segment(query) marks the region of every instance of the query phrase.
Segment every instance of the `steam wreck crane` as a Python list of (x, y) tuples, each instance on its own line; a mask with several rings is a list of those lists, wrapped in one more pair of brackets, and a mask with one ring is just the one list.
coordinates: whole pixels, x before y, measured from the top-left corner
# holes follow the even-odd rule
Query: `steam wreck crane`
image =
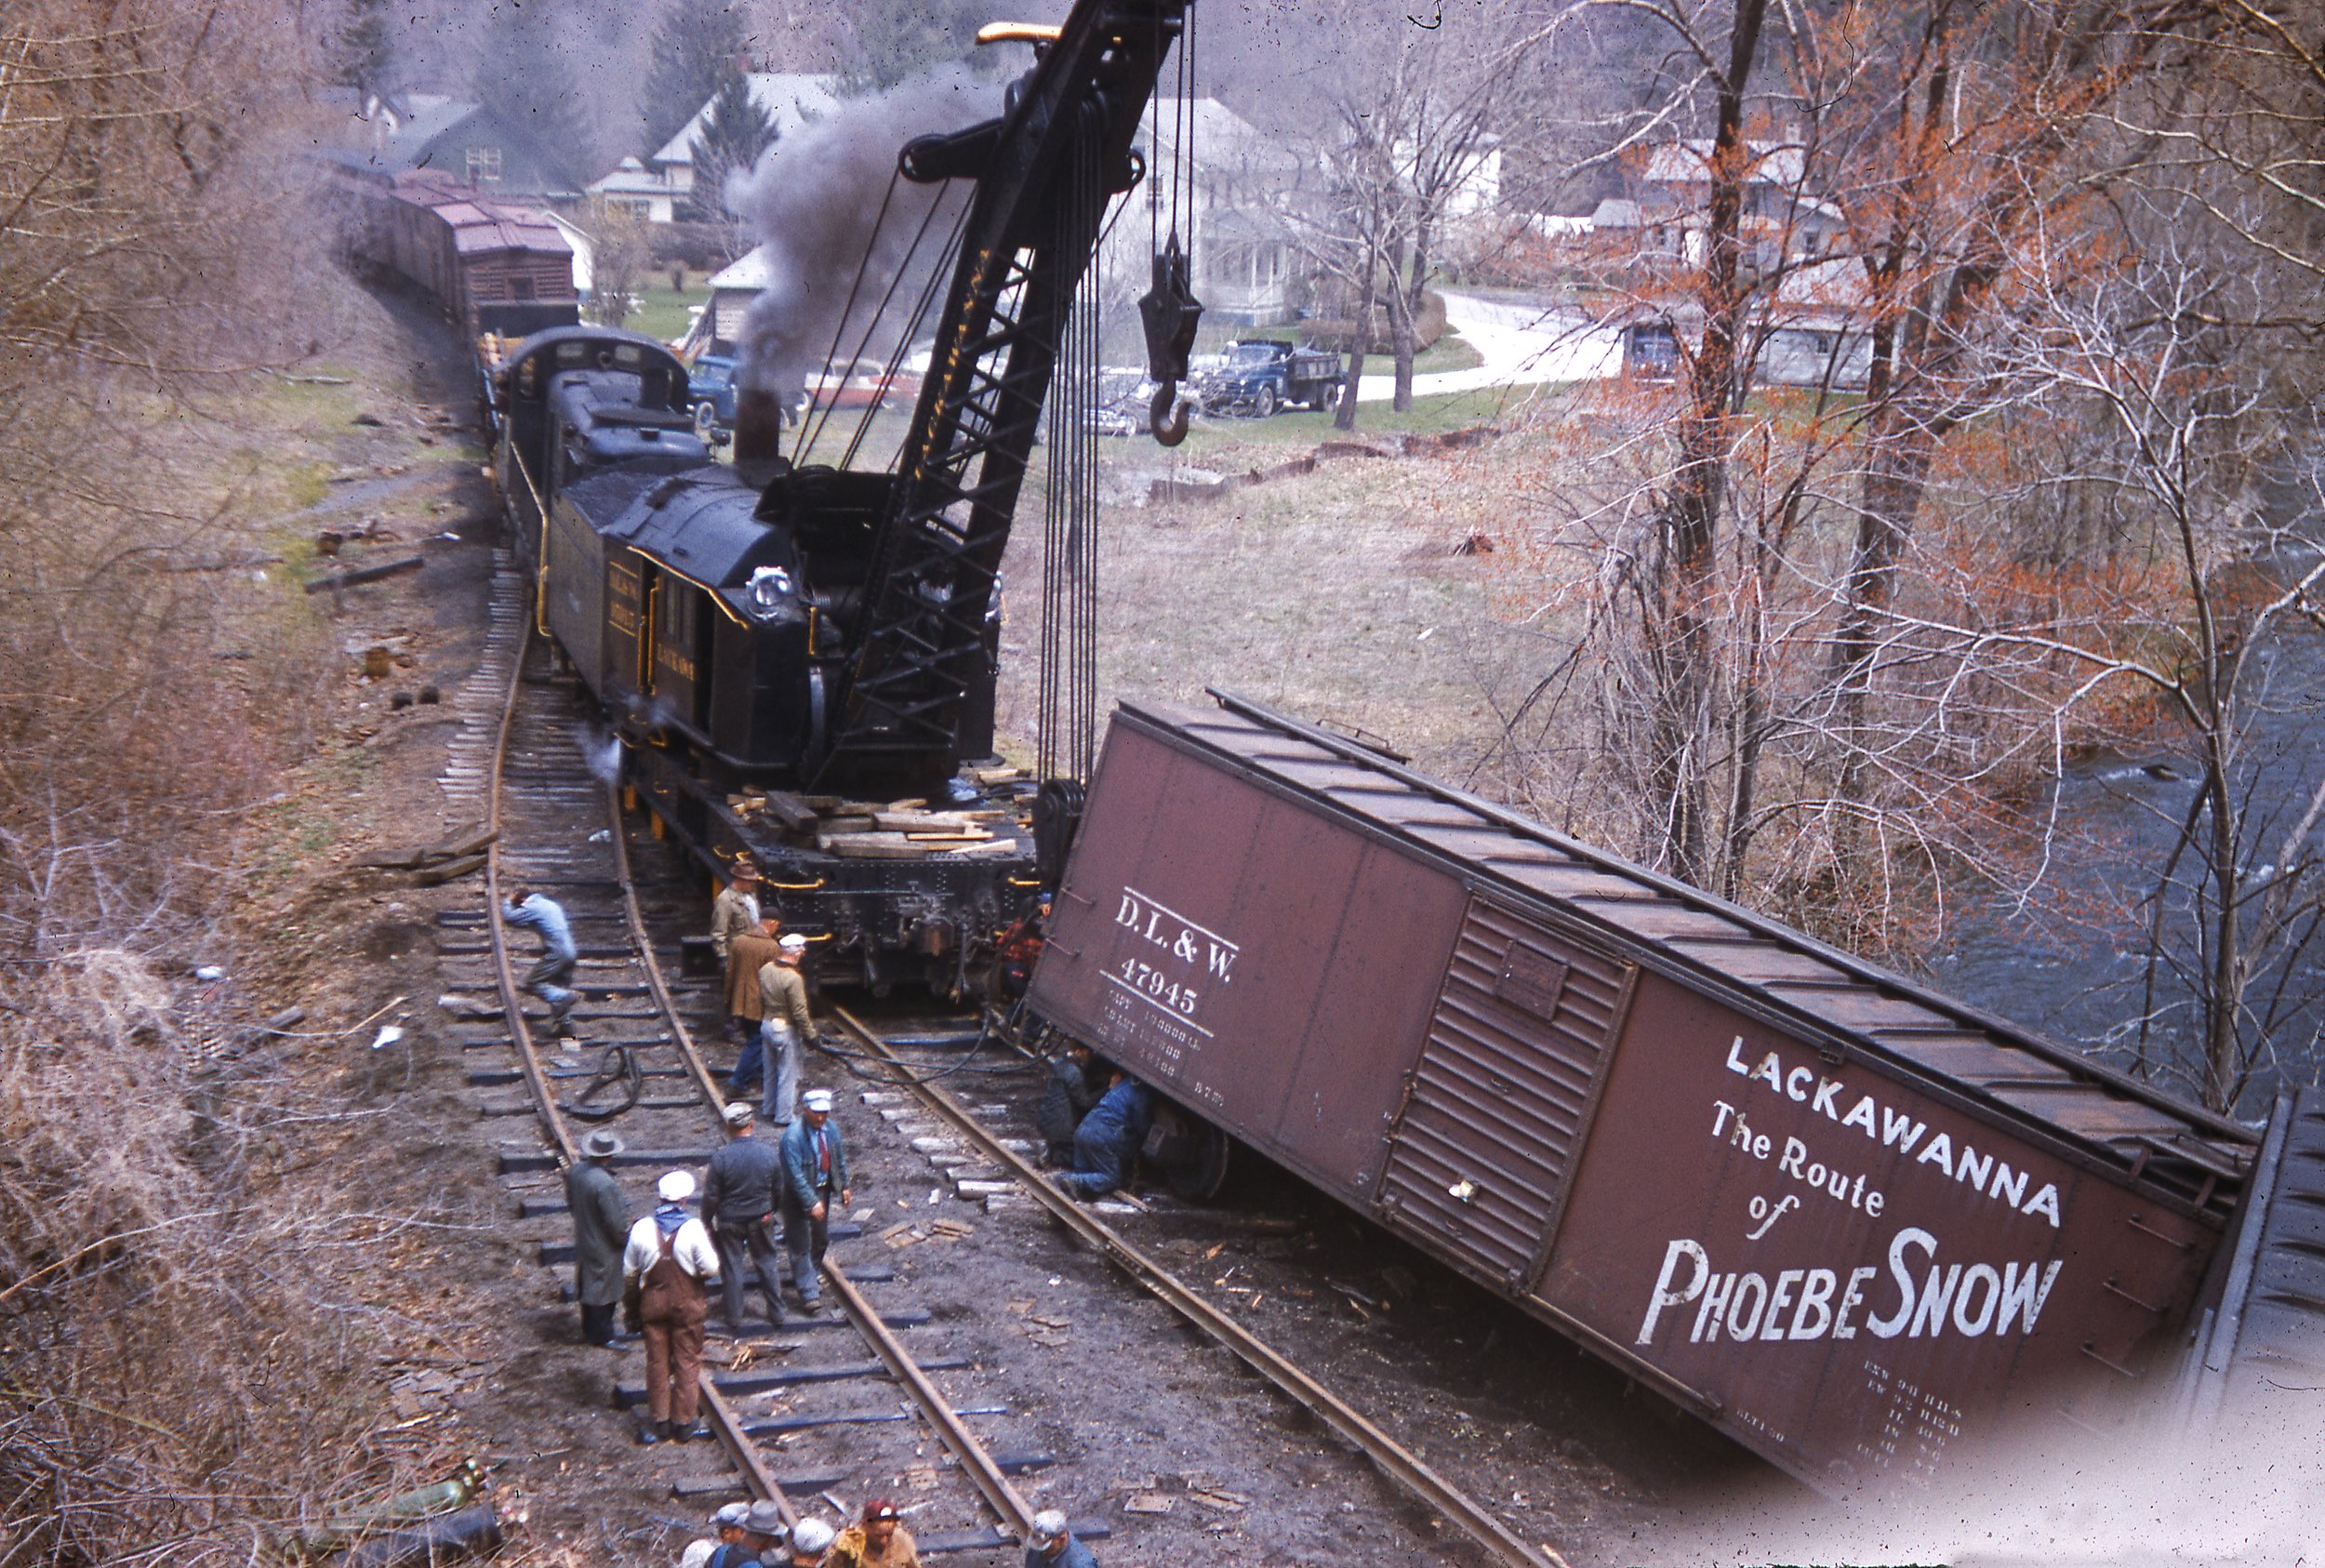
[[(874, 523), (859, 617), (826, 701), (830, 741), (813, 776), (824, 790), (926, 793), (940, 791), (962, 761), (963, 720), (974, 701), (989, 701), (993, 675), (986, 618), (1076, 287), (1094, 256), (1109, 198), (1134, 188), (1147, 174), (1136, 143), (1163, 59), (1187, 21), (1188, 0), (1081, 0), (1059, 28), (996, 23), (978, 42), (1031, 41), (1039, 50), (1034, 69), (1012, 86), (1004, 115), (956, 133), (922, 137), (906, 145), (898, 161), (902, 178), (923, 184), (956, 179), (975, 182), (930, 365), (899, 455), (891, 502)], [(1190, 342), (1198, 305), (1182, 286), (1162, 305), (1176, 341)]]

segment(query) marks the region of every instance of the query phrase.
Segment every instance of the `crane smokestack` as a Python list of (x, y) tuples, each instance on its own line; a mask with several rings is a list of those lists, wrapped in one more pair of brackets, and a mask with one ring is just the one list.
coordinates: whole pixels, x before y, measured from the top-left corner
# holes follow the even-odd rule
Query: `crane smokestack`
[(774, 391), (764, 386), (745, 384), (737, 389), (732, 458), (738, 467), (752, 468), (774, 465), (780, 460), (782, 441), (782, 403)]

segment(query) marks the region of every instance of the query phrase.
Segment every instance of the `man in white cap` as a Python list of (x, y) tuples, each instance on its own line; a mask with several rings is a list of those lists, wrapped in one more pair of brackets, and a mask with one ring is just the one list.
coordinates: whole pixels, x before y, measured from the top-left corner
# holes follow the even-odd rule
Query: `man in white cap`
[(1058, 1509), (1044, 1509), (1035, 1514), (1030, 1522), (1022, 1568), (1097, 1568), (1096, 1559), (1088, 1548), (1070, 1534), (1066, 1515)]
[(789, 1561), (790, 1568), (817, 1568), (835, 1538), (836, 1533), (832, 1526), (819, 1519), (808, 1518), (801, 1520), (792, 1531)]
[(685, 1441), (697, 1434), (701, 1358), (709, 1284), (718, 1282), (719, 1261), (713, 1242), (700, 1220), (688, 1216), (685, 1206), (696, 1191), (695, 1178), (685, 1171), (669, 1171), (658, 1179), (658, 1207), (632, 1227), (623, 1260), (630, 1326), (644, 1339), (649, 1420), (639, 1431), (640, 1442)]
[(826, 1251), (830, 1207), (834, 1197), (843, 1209), (853, 1203), (844, 1153), (838, 1127), (828, 1123), (834, 1098), (829, 1089), (816, 1088), (803, 1096), (801, 1117), (782, 1135), (781, 1147), (787, 1184), (783, 1204), (786, 1246), (790, 1261), (794, 1286), (807, 1313), (818, 1312), (820, 1289), (817, 1270)]
[(777, 1130), (787, 1130), (794, 1121), (802, 1049), (814, 1031), (804, 978), (798, 967), (808, 946), (805, 937), (795, 932), (784, 934), (777, 941), (777, 959), (761, 966), (758, 976), (762, 1005), (761, 1035), (764, 1054), (764, 1093), (761, 1112), (764, 1120)]
[(575, 1233), (577, 1297), (580, 1309), (584, 1343), (605, 1348), (614, 1347), (615, 1309), (624, 1296), (623, 1253), (630, 1226), (628, 1207), (609, 1165), (623, 1148), (622, 1140), (609, 1131), (596, 1130), (586, 1136), (580, 1150), (583, 1157), (568, 1169), (565, 1179), (567, 1204)]
[(775, 1246), (770, 1230), (779, 1208), (784, 1176), (780, 1152), (775, 1145), (753, 1138), (753, 1107), (738, 1100), (726, 1106), (724, 1114), (729, 1139), (711, 1159), (703, 1189), (702, 1218), (713, 1236), (721, 1264), (724, 1327), (731, 1337), (741, 1335), (745, 1264), (755, 1263), (773, 1325), (784, 1323)]

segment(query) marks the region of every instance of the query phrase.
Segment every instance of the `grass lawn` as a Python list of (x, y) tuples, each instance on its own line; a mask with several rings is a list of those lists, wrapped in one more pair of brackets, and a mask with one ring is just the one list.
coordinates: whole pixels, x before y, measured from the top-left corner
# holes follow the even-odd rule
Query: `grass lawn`
[(690, 273), (687, 288), (674, 291), (668, 286), (668, 275), (665, 272), (635, 292), (640, 303), (620, 324), (626, 328), (667, 341), (681, 338), (690, 324), (690, 308), (703, 306), (708, 303), (709, 289), (698, 274)]
[[(1515, 793), (1497, 724), (1566, 649), (1573, 630), (1557, 615), (1542, 617), (1525, 563), (1511, 551), (1464, 551), (1470, 536), (1502, 534), (1527, 509), (1533, 435), (1521, 432), (1482, 445), (1402, 458), (1330, 459), (1313, 472), (1209, 498), (1105, 505), (1100, 522), (1098, 688), (1107, 695), (1200, 705), (1210, 684), (1386, 736), (1429, 769), (1504, 793)], [(1036, 702), (1044, 532), (1038, 459), (1006, 551), (1001, 729), (1016, 748), (1027, 748)], [(1242, 468), (1295, 455), (1288, 449), (1203, 452), (1191, 438), (1176, 456), (1144, 442), (1109, 441), (1103, 449), (1123, 481), (1168, 475), (1174, 466)], [(1448, 398), (1427, 414), (1440, 427), (1476, 422)], [(1289, 425), (1298, 415), (1239, 426)]]
[[(1428, 434), (1498, 421), (1512, 408), (1539, 395), (1541, 389), (1521, 386), (1416, 396), (1410, 410), (1400, 414), (1386, 402), (1359, 404), (1356, 429), (1351, 433), (1335, 431), (1331, 411), (1289, 410), (1266, 419), (1221, 417), (1198, 419), (1177, 455), (1197, 466), (1235, 469), (1272, 461), (1295, 454), (1279, 449), (1305, 450), (1333, 440), (1359, 440), (1388, 433)], [(1147, 437), (1105, 442), (1101, 451), (1154, 459), (1158, 457)]]

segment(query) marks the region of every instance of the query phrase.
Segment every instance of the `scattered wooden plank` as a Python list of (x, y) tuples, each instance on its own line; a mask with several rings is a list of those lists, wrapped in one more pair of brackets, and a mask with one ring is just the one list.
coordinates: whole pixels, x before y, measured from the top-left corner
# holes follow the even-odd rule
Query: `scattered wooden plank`
[(423, 556), (413, 555), (337, 573), (311, 581), (304, 585), (304, 591), (309, 594), (330, 591), (418, 569), (425, 564)]
[(788, 831), (798, 832), (811, 831), (817, 828), (819, 818), (817, 812), (805, 799), (788, 791), (769, 790), (764, 798), (764, 808), (779, 820)]

